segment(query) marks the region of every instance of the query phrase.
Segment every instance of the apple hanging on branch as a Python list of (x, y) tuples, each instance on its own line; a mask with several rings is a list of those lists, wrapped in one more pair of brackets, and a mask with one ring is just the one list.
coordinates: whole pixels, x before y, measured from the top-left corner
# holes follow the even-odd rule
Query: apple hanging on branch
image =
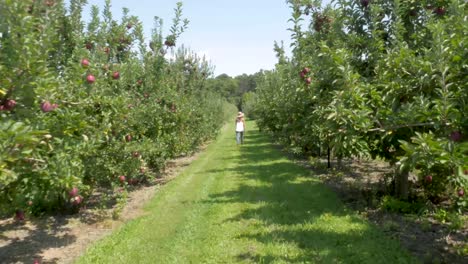
[(89, 84), (93, 84), (96, 80), (95, 76), (91, 74), (89, 74), (88, 76), (87, 74), (86, 80)]
[(69, 192), (69, 196), (72, 197), (74, 197), (78, 195), (79, 191), (80, 190), (76, 187), (73, 187)]
[(462, 133), (459, 131), (453, 131), (452, 133), (451, 131), (450, 138), (451, 140), (455, 142), (457, 142), (461, 140), (462, 138)]
[(13, 110), (13, 109), (17, 104), (18, 103), (14, 100), (12, 99), (8, 99), (1, 105), (0, 106), (0, 111), (9, 111)]
[(446, 9), (443, 7), (437, 7), (434, 11), (435, 14), (439, 16), (443, 16), (446, 12)]
[(113, 72), (112, 77), (115, 81), (116, 80), (120, 78), (120, 73), (118, 71), (114, 71), (116, 72)]
[(80, 204), (81, 204), (81, 203), (83, 199), (81, 196), (78, 195), (72, 198), (72, 204), (76, 206)]
[(457, 193), (459, 197), (463, 197), (465, 193), (464, 190), (465, 189), (459, 189), (457, 192)]
[(94, 47), (93, 43), (88, 41), (88, 42), (85, 43), (85, 48), (88, 50), (94, 49), (92, 48)]
[(57, 107), (58, 109), (58, 105), (56, 104), (52, 104), (48, 101), (44, 101), (41, 105), (41, 110), (44, 112), (50, 112), (56, 109)]
[(84, 58), (81, 60), (81, 65), (85, 68), (87, 68), (88, 67), (90, 63), (88, 59)]
[(425, 177), (425, 181), (429, 183), (431, 183), (433, 179), (432, 175), (428, 175), (426, 176)]
[(120, 175), (119, 178), (118, 177), (120, 183), (125, 183), (126, 179), (127, 178), (123, 175)]
[(15, 215), (15, 220), (18, 221), (24, 221), (25, 219), (25, 214), (23, 210), (16, 210)]
[(174, 47), (175, 45), (175, 37), (173, 35), (169, 35), (166, 39), (164, 43), (167, 47)]
[(300, 77), (304, 79), (309, 72), (310, 72), (310, 69), (308, 67), (304, 67), (301, 71), (300, 73)]

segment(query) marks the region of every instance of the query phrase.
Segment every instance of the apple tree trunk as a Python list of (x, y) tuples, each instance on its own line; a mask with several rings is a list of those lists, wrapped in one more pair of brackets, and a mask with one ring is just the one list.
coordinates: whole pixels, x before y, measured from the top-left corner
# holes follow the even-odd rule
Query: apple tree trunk
[(396, 170), (395, 181), (395, 193), (398, 198), (402, 200), (406, 200), (408, 199), (409, 187), (408, 176), (409, 178), (409, 170), (405, 169), (401, 171), (398, 167)]

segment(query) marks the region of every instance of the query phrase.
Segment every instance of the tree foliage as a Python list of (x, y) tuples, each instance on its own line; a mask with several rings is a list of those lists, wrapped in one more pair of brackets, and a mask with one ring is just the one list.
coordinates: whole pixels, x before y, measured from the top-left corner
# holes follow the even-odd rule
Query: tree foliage
[(400, 197), (406, 199), (411, 192), (408, 183), (408, 172), (412, 171), (419, 177), (416, 186), (423, 185), (426, 197), (434, 201), (450, 198), (461, 208), (466, 208), (466, 199), (464, 195), (468, 182), (467, 136), (468, 132), (468, 97), (466, 53), (468, 7), (466, 1), (452, 0), (399, 1), (373, 0), (367, 1), (337, 0), (322, 8), (320, 1), (303, 1), (289, 0), (292, 11), (292, 58), (285, 59), (280, 46), (276, 45), (279, 61), (274, 71), (265, 75), (256, 88), (254, 108), (260, 127), (273, 133), (280, 140), (298, 152), (319, 155), (327, 148), (338, 159), (349, 157), (372, 157), (386, 160), (397, 169), (396, 190)]
[[(115, 20), (110, 10), (111, 2), (107, 0), (102, 11), (93, 5), (89, 23), (82, 22), (82, 12), (86, 0), (71, 0), (66, 11), (63, 1), (49, 0), (33, 0), (17, 1), (7, 0), (0, 2), (0, 108), (1, 143), (0, 162), (0, 212), (7, 213), (18, 210), (36, 213), (59, 210), (76, 211), (96, 188), (105, 188), (118, 195), (128, 186), (152, 180), (165, 166), (166, 160), (192, 152), (203, 142), (215, 136), (224, 119), (225, 100), (206, 87), (206, 79), (212, 73), (209, 63), (184, 48), (175, 48), (177, 38), (187, 27), (188, 21), (182, 16), (182, 3), (177, 4), (169, 35), (163, 37), (160, 18), (155, 18), (155, 26), (150, 40), (145, 40), (141, 21), (124, 8), (122, 20)], [(165, 56), (169, 51), (174, 54), (170, 60)]]

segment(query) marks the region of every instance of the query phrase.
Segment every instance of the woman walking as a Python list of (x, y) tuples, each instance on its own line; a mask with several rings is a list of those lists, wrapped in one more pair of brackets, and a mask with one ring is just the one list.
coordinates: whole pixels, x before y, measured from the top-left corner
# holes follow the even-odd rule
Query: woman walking
[(239, 112), (236, 118), (236, 123), (235, 128), (236, 126), (236, 140), (238, 145), (241, 144), (243, 144), (244, 140), (245, 125), (244, 114), (241, 112)]

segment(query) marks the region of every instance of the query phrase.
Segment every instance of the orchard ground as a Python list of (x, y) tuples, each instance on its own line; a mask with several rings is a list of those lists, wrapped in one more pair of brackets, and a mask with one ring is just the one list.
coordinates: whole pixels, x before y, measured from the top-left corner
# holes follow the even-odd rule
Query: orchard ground
[[(284, 153), (270, 143), (271, 139), (254, 129), (255, 125), (249, 121), (245, 146), (236, 146), (231, 126), (225, 127), (217, 141), (212, 143), (206, 150), (192, 157), (175, 160), (165, 176), (164, 183), (175, 178), (169, 184), (143, 187), (131, 193), (129, 201), (119, 221), (98, 217), (111, 211), (86, 209), (74, 216), (61, 216), (28, 220), (22, 225), (7, 219), (1, 221), (0, 258), (9, 262), (29, 263), (38, 258), (44, 263), (53, 262), (70, 263), (83, 254), (91, 242), (106, 237), (89, 248), (88, 252), (80, 261), (84, 263), (119, 261), (112, 257), (139, 259), (151, 258), (174, 263), (178, 261), (210, 261), (221, 260), (239, 262), (277, 262), (312, 261), (316, 263), (345, 260), (363, 263), (376, 263), (393, 259), (393, 263), (418, 263), (407, 252), (411, 253), (422, 262), (462, 263), (466, 260), (454, 251), (455, 247), (466, 246), (467, 228), (452, 230), (435, 220), (423, 223), (421, 219), (392, 214), (376, 209), (375, 204), (366, 197), (365, 188), (378, 183), (378, 179), (388, 169), (380, 164), (366, 162), (343, 164), (343, 170), (326, 170), (308, 161), (286, 158)], [(121, 225), (130, 220), (127, 225)]]
[[(171, 180), (201, 154), (199, 152), (194, 155), (176, 159), (169, 162), (164, 173), (150, 185), (137, 187), (130, 192), (128, 201), (118, 219), (112, 219), (112, 213), (115, 209), (115, 203), (105, 208), (98, 206), (98, 202), (87, 201), (86, 206), (76, 215), (60, 215), (38, 218), (29, 218), (23, 223), (15, 222), (13, 218), (5, 219), (0, 219), (0, 259), (6, 263), (31, 263), (36, 259), (41, 260), (41, 263), (72, 263), (78, 256), (82, 254), (90, 244), (106, 236), (126, 222), (137, 217), (144, 215), (143, 206), (152, 199), (162, 185)], [(100, 194), (96, 194), (93, 199), (100, 200)], [(206, 146), (199, 148), (203, 150)]]

